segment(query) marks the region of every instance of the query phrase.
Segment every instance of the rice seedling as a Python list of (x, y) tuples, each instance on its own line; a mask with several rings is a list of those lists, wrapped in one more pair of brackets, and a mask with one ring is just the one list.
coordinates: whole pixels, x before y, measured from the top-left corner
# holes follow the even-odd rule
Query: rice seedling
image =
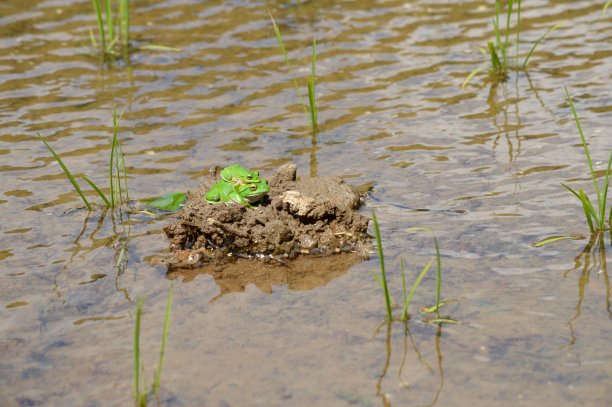
[[(401, 317), (401, 321), (406, 321), (410, 318), (408, 309), (414, 294), (423, 279), (435, 261), (437, 265), (436, 284), (436, 303), (432, 306), (421, 309), (421, 312), (429, 313), (438, 311), (446, 302), (440, 300), (441, 286), (442, 277), (441, 274), (441, 260), (438, 242), (436, 237), (431, 229), (418, 227), (408, 229), (408, 232), (423, 231), (429, 231), (433, 236), (436, 252), (436, 256), (427, 263), (422, 269), (408, 292), (406, 288), (406, 281), (404, 261), (400, 258), (400, 270), (402, 281), (402, 289), (403, 307)], [(380, 275), (373, 272), (372, 274), (383, 290), (385, 301), (387, 317), (388, 322), (393, 321), (392, 308), (392, 300), (389, 291), (384, 260), (384, 256), (379, 227), (376, 215), (372, 210), (372, 218), (379, 257), (380, 259)], [(429, 322), (457, 322), (448, 318), (444, 319), (438, 318)]]
[[(589, 149), (572, 99), (566, 86), (565, 89), (566, 95), (572, 110), (573, 116), (578, 129), (590, 172), (597, 200), (597, 209), (593, 204), (584, 191), (580, 188), (577, 192), (567, 185), (562, 183), (563, 186), (579, 199), (582, 205), (586, 220), (589, 226), (591, 233), (598, 231), (604, 231), (606, 228), (605, 221), (607, 196), (610, 176), (610, 170), (612, 163), (612, 151), (610, 153), (606, 169), (604, 183), (601, 190), (598, 184)], [(610, 208), (608, 219), (608, 225), (612, 224), (612, 208)]]
[[(137, 406), (146, 406), (148, 395), (146, 380), (143, 374), (143, 380), (140, 379), (140, 371), (144, 371), (144, 367), (140, 361), (140, 327), (142, 311), (142, 306), (144, 302), (144, 298), (140, 298), (137, 303), (134, 336), (134, 347), (133, 351), (134, 357), (134, 395)], [(173, 285), (171, 285), (169, 291), (165, 315), (161, 347), (158, 364), (154, 374), (153, 386), (152, 387), (153, 393), (156, 399), (159, 400), (159, 389), (167, 339), (169, 326), (173, 294)]]
[[(111, 0), (104, 0), (104, 11), (100, 0), (92, 0), (94, 11), (97, 21), (99, 40), (99, 46), (102, 55), (110, 54), (114, 56), (116, 46), (120, 46), (126, 52), (129, 46), (129, 29), (130, 25), (129, 12), (129, 0), (118, 0), (118, 3), (116, 15), (113, 14), (113, 9)], [(90, 30), (90, 39), (93, 47), (98, 49), (98, 44), (92, 30)]]
[(442, 281), (441, 268), (441, 258), (439, 246), (437, 239), (432, 229), (424, 227), (414, 227), (408, 229), (407, 232), (412, 232), (425, 231), (431, 233), (432, 237), (433, 237), (436, 255), (435, 259), (437, 268), (436, 273), (436, 282), (435, 299), (435, 303), (433, 307), (426, 308), (426, 312), (434, 312), (438, 311), (443, 304), (441, 300), (441, 285)]
[[(530, 58), (537, 47), (550, 33), (562, 26), (561, 22), (550, 28), (541, 36), (534, 43), (524, 59), (522, 64), (519, 64), (520, 25), (521, 19), (521, 0), (508, 0), (507, 4), (505, 28), (502, 33), (500, 28), (501, 4), (501, 0), (496, 0), (495, 9), (495, 15), (493, 21), (493, 25), (494, 41), (488, 41), (486, 48), (481, 48), (481, 52), (489, 57), (490, 61), (490, 65), (488, 69), (489, 76), (497, 81), (503, 82), (507, 79), (509, 70), (511, 69), (508, 53), (511, 45), (509, 41), (510, 36), (512, 15), (516, 12), (516, 54), (515, 56), (516, 60), (514, 69), (521, 70), (525, 70)], [(473, 77), (487, 68), (482, 66), (473, 70), (466, 78), (461, 86), (463, 89), (468, 84)]]
[[(127, 171), (125, 166), (124, 155), (118, 135), (118, 131), (120, 120), (122, 115), (118, 116), (115, 108), (113, 111), (113, 137), (111, 143), (111, 147), (109, 163), (109, 184), (110, 194), (107, 196), (96, 184), (83, 174), (77, 175), (91, 186), (94, 191), (102, 200), (107, 207), (113, 208), (129, 203), (129, 192), (127, 180)], [(75, 177), (65, 164), (61, 158), (50, 145), (47, 141), (42, 138), (39, 133), (38, 137), (45, 146), (51, 153), (54, 158), (58, 163), (73, 186), (81, 198), (88, 210), (92, 210), (92, 207), (79, 185)]]
[(386, 307), (387, 317), (388, 321), (392, 321), (392, 312), (391, 299), (388, 287), (384, 260), (384, 256), (379, 227), (376, 215), (373, 209), (372, 211), (372, 218), (374, 227), (375, 235), (380, 262), (380, 269), (381, 273), (380, 276), (374, 274), (375, 277), (379, 284), (383, 289)]
[(316, 71), (315, 67), (316, 63), (316, 38), (313, 38), (312, 54), (311, 73), (307, 80), (307, 85), (309, 105), (306, 105), (292, 66), (279, 29), (269, 9), (268, 11), (273, 25), (274, 30), (282, 55), (283, 55), (295, 88), (305, 113), (309, 118), (313, 132), (318, 132), (318, 113), (316, 105), (315, 82), (316, 84)]
[(435, 259), (431, 259), (424, 267), (419, 274), (417, 278), (413, 284), (408, 295), (406, 293), (405, 275), (404, 264), (403, 259), (400, 259), (400, 270), (402, 278), (402, 282), (403, 300), (404, 305), (401, 318), (403, 321), (407, 321), (409, 319), (408, 308), (414, 294), (421, 281), (425, 276), (427, 272), (433, 263)]

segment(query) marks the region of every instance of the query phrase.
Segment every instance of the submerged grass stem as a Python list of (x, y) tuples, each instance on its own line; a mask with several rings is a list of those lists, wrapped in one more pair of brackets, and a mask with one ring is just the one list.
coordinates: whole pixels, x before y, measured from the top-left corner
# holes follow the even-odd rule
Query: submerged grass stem
[(307, 85), (309, 106), (306, 105), (292, 66), (289, 59), (288, 53), (284, 44), (280, 30), (273, 17), (270, 10), (268, 10), (273, 26), (273, 27), (281, 52), (283, 56), (293, 83), (305, 113), (308, 115), (313, 132), (318, 132), (318, 113), (316, 105), (316, 95), (315, 91), (316, 75), (316, 38), (313, 38), (312, 56), (311, 65), (311, 74), (307, 80)]

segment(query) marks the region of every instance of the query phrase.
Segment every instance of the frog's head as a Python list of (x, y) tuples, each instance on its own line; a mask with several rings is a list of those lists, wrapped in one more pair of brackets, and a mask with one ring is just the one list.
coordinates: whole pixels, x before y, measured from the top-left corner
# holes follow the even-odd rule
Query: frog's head
[(270, 189), (267, 180), (261, 178), (260, 181), (256, 183), (243, 184), (239, 185), (235, 188), (236, 192), (250, 203), (254, 203), (260, 200)]
[(220, 174), (222, 179), (227, 182), (237, 183), (241, 184), (256, 183), (260, 183), (259, 172), (249, 170), (239, 165), (231, 165), (221, 170)]

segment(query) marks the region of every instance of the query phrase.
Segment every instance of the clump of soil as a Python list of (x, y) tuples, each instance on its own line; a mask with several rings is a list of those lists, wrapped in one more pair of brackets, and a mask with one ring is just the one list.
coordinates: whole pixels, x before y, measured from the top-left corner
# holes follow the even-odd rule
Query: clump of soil
[(211, 171), (211, 175), (196, 191), (190, 192), (187, 204), (177, 215), (175, 221), (163, 228), (170, 241), (173, 258), (170, 262), (175, 267), (186, 267), (230, 256), (292, 258), (300, 254), (322, 255), (357, 250), (367, 239), (368, 218), (356, 212), (360, 204), (360, 196), (355, 188), (336, 177), (296, 177), (297, 166), (287, 163), (269, 178), (270, 192), (256, 207), (249, 208), (239, 204), (209, 204), (202, 198), (218, 177), (218, 169)]

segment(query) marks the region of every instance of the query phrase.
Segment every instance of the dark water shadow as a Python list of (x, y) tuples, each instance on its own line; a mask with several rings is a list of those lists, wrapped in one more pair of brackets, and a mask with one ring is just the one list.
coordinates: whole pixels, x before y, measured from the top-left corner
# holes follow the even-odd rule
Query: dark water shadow
[(288, 260), (282, 263), (275, 260), (259, 260), (239, 258), (231, 258), (219, 264), (208, 264), (202, 267), (191, 269), (169, 269), (166, 276), (171, 280), (180, 279), (184, 282), (193, 281), (198, 275), (211, 275), (219, 288), (219, 293), (211, 299), (211, 303), (228, 293), (244, 292), (248, 285), (253, 284), (264, 293), (271, 294), (275, 285), (286, 285), (291, 291), (302, 291), (324, 286), (334, 279), (344, 275), (349, 268), (365, 259), (362, 254), (354, 253), (341, 253), (329, 256), (300, 256), (293, 260)]
[[(414, 352), (420, 365), (431, 374), (434, 374), (437, 370), (439, 379), (431, 401), (424, 405), (428, 407), (433, 406), (437, 403), (444, 384), (444, 377), (443, 358), (441, 349), (442, 323), (437, 326), (434, 338), (434, 345), (436, 356), (436, 364), (435, 368), (430, 365), (419, 350), (416, 342), (410, 330), (408, 322), (402, 322), (403, 334), (403, 353), (397, 375), (401, 387), (406, 391), (410, 391), (410, 385), (403, 379), (403, 375), (409, 353)], [(373, 336), (374, 337), (381, 331), (383, 327), (386, 327), (385, 349), (386, 357), (384, 365), (381, 373), (378, 377), (376, 384), (376, 394), (381, 400), (383, 407), (390, 407), (392, 404), (387, 394), (382, 391), (382, 382), (387, 376), (391, 362), (392, 348), (392, 334), (393, 322), (384, 322), (378, 326)]]
[[(580, 270), (580, 274), (578, 278), (578, 299), (575, 308), (575, 314), (568, 320), (567, 324), (569, 329), (570, 341), (567, 346), (573, 346), (577, 341), (574, 325), (579, 319), (581, 315), (581, 311), (585, 298), (585, 293), (586, 287), (589, 283), (592, 274), (603, 276), (605, 291), (605, 305), (609, 319), (612, 319), (611, 297), (612, 293), (607, 267), (607, 262), (605, 244), (605, 233), (603, 231), (591, 234), (589, 241), (578, 255), (574, 259), (575, 265), (563, 274), (564, 279), (568, 279), (572, 272)], [(610, 239), (612, 240), (612, 231)]]

